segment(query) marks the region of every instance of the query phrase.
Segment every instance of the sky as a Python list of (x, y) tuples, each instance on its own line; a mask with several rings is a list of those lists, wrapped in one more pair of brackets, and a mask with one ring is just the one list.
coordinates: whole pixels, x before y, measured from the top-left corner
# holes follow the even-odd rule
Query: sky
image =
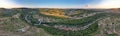
[(120, 0), (0, 0), (0, 8), (18, 8), (22, 7), (35, 8), (120, 8)]

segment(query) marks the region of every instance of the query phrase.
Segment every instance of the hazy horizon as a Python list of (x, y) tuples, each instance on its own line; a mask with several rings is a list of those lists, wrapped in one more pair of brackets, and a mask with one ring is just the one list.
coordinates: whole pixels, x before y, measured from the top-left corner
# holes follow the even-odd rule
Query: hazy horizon
[(106, 9), (111, 8), (120, 8), (120, 1), (119, 3), (120, 0), (1, 0), (0, 3), (0, 8), (18, 8), (22, 7), (33, 8), (64, 8), (62, 9), (69, 8), (73, 8), (77, 9), (75, 8), (82, 9), (80, 8), (86, 9), (90, 9), (94, 8), (99, 9), (104, 9), (108, 8)]

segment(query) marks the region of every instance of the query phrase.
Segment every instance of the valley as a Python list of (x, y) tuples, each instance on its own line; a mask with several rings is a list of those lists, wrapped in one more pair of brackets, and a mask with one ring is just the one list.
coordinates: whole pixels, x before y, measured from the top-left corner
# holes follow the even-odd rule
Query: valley
[(120, 34), (119, 30), (120, 30), (119, 26), (120, 20), (120, 13), (119, 13), (120, 11), (113, 11), (110, 9), (56, 9), (40, 8), (21, 8), (5, 9), (1, 8), (0, 11), (0, 34), (1, 32), (0, 36), (2, 35), (3, 36), (120, 36), (119, 34)]

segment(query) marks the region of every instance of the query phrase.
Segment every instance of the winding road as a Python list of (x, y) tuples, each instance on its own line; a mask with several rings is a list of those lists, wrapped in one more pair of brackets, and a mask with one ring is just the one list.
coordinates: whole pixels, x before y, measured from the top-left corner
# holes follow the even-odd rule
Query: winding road
[[(77, 30), (84, 30), (88, 28), (89, 28), (89, 26), (102, 19), (104, 18), (100, 18), (90, 23), (89, 24), (82, 27), (77, 27)], [(27, 16), (26, 14), (25, 19), (27, 22), (27, 23), (31, 23), (31, 20), (27, 19), (30, 18), (28, 14)], [(33, 24), (36, 25), (41, 25), (42, 24), (42, 20), (37, 20), (40, 22), (37, 24)], [(73, 27), (72, 30), (74, 29)], [(47, 27), (47, 26), (46, 25), (46, 27)], [(53, 26), (52, 25), (52, 27), (53, 27)], [(76, 28), (75, 27), (75, 29), (76, 29)]]

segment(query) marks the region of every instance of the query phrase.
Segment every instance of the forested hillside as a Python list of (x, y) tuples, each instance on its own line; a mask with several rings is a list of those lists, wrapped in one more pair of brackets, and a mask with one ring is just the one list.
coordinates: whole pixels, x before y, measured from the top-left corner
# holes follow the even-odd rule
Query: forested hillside
[[(58, 9), (52, 8), (54, 9), (42, 8), (21, 8), (5, 9), (1, 8), (0, 11), (0, 35), (15, 36), (120, 36), (119, 33), (119, 20), (120, 22), (119, 18), (120, 16), (118, 15), (120, 15), (119, 11), (117, 12), (115, 12), (110, 9), (104, 10), (105, 9), (100, 10), (102, 9)], [(5, 33), (2, 33), (3, 32)]]

